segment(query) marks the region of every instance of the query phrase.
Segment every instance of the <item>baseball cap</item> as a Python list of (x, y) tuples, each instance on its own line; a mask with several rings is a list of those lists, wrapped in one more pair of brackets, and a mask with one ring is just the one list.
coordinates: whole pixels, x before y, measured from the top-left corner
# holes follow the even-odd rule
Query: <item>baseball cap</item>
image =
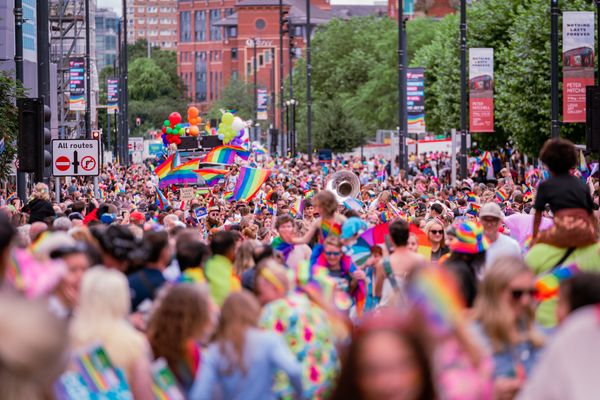
[(504, 220), (505, 216), (498, 204), (490, 202), (491, 203), (487, 203), (482, 206), (479, 213), (479, 217), (492, 217), (497, 218), (501, 220)]
[(138, 211), (134, 211), (136, 212), (132, 212), (130, 216), (130, 220), (134, 220), (145, 221), (146, 219), (144, 214)]

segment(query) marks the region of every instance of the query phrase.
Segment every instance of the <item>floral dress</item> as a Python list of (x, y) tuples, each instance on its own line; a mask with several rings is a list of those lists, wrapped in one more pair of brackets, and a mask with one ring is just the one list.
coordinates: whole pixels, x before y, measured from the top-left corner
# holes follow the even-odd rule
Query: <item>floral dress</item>
[[(334, 340), (334, 334), (326, 313), (305, 295), (300, 293), (289, 293), (286, 297), (267, 304), (263, 309), (259, 326), (282, 334), (290, 349), (301, 364), (303, 369), (303, 386), (304, 390), (303, 399), (320, 399), (327, 398), (332, 391), (339, 366), (337, 353)], [(285, 374), (279, 373), (276, 377), (274, 389), (274, 393), (281, 399), (292, 399), (294, 392)]]

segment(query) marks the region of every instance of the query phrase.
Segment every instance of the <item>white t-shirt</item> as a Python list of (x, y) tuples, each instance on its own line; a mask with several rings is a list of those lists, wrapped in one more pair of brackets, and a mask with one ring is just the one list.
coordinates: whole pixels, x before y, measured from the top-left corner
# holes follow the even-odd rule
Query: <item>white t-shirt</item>
[(495, 242), (491, 243), (489, 247), (486, 252), (486, 268), (489, 268), (497, 258), (504, 256), (509, 256), (522, 257), (521, 249), (517, 241), (501, 233), (498, 238)]

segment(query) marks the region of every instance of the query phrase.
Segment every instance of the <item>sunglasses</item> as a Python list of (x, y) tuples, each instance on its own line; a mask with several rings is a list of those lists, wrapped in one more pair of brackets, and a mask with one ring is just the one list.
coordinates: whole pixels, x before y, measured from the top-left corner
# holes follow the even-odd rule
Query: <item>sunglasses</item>
[(537, 289), (533, 288), (528, 288), (530, 289), (513, 289), (512, 288), (511, 293), (513, 300), (517, 301), (521, 299), (525, 294), (529, 295), (531, 297), (536, 297), (537, 293), (538, 293)]
[(442, 230), (431, 230), (429, 231), (433, 234), (442, 234), (445, 232)]
[(336, 252), (325, 252), (326, 256), (338, 256), (342, 253), (338, 251)]

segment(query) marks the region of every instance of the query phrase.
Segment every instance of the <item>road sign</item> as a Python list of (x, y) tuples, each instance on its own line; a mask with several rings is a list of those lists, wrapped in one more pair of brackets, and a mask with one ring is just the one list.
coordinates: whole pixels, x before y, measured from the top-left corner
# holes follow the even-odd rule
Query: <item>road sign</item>
[(144, 149), (144, 142), (143, 144), (144, 139), (141, 137), (130, 137), (128, 143), (129, 154), (130, 153), (135, 152), (142, 152)]
[(52, 140), (53, 156), (53, 160), (52, 164), (54, 176), (95, 176), (99, 175), (99, 140)]

